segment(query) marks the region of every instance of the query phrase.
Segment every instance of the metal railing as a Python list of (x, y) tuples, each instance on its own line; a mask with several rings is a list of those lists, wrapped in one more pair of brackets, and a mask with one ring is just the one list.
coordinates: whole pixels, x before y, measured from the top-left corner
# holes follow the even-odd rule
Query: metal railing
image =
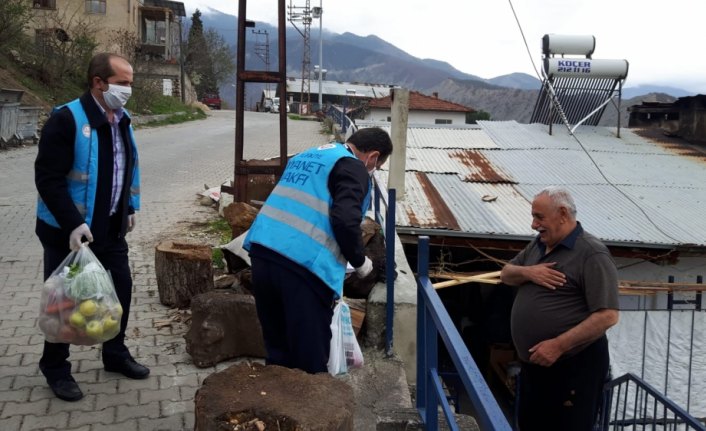
[(706, 431), (706, 426), (640, 378), (630, 373), (606, 383), (604, 387), (604, 396), (601, 416), (598, 430), (621, 430), (625, 429), (636, 430), (693, 430)]
[[(396, 196), (396, 189), (388, 189), (387, 202), (382, 202), (383, 193), (380, 188), (377, 182), (373, 180), (374, 186), (374, 207), (375, 221), (382, 227), (385, 240), (386, 270), (386, 332), (386, 342), (385, 351), (388, 356), (392, 355), (393, 341), (394, 299), (395, 265), (395, 226), (396, 214), (395, 210)], [(381, 211), (381, 201), (384, 205), (386, 211)]]
[(483, 431), (511, 431), (511, 427), (501, 410), (439, 297), (435, 291), (429, 278), (429, 237), (421, 236), (418, 243), (417, 360), (417, 383), (416, 406), (427, 431), (438, 430), (438, 411), (441, 407), (450, 430), (459, 429), (447, 399), (438, 370), (438, 351), (437, 340), (440, 335), (444, 343), (473, 406), (475, 419)]
[(353, 122), (348, 116), (344, 114), (343, 109), (334, 105), (330, 105), (326, 112), (326, 116), (331, 117), (336, 123), (340, 125), (343, 134), (345, 134), (349, 127), (355, 126)]

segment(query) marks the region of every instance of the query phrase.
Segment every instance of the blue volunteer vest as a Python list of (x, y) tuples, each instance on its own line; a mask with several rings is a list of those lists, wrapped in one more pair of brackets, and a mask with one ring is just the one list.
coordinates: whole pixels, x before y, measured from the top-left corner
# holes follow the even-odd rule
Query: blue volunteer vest
[[(92, 219), (96, 194), (98, 169), (98, 138), (96, 130), (90, 127), (88, 119), (79, 99), (76, 99), (54, 109), (54, 113), (65, 106), (70, 110), (75, 122), (76, 132), (74, 146), (74, 160), (72, 168), (66, 177), (70, 196), (79, 212), (84, 218), (86, 223), (90, 228)], [(132, 127), (129, 127), (129, 138), (134, 162), (130, 185), (130, 206), (137, 211), (140, 207), (140, 200), (139, 183), (140, 179), (135, 140)], [(39, 196), (37, 207), (37, 217), (52, 226), (59, 228), (61, 227)], [(125, 110), (125, 115), (129, 116)]]
[[(275, 251), (304, 267), (316, 275), (334, 291), (337, 297), (341, 297), (347, 262), (335, 238), (329, 216), (329, 210), (333, 202), (328, 186), (328, 181), (331, 171), (338, 160), (344, 157), (355, 157), (341, 144), (328, 144), (308, 150), (292, 158), (287, 165), (280, 180), (267, 199), (250, 229), (244, 241), (244, 248), (249, 251), (251, 243), (256, 243)], [(370, 190), (364, 198), (362, 209), (364, 215), (370, 204)]]

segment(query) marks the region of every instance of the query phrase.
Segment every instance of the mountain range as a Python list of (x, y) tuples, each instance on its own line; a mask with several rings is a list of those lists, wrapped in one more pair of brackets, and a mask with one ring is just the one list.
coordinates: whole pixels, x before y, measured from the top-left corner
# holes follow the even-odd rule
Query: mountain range
[[(327, 70), (326, 79), (351, 82), (385, 84), (404, 87), (427, 94), (438, 93), (440, 98), (488, 112), (494, 120), (516, 120), (523, 123), (529, 121), (541, 83), (536, 77), (523, 73), (513, 73), (488, 79), (460, 71), (444, 61), (417, 58), (376, 36), (359, 36), (349, 32), (340, 34), (323, 30), (323, 67)], [(267, 40), (262, 32), (267, 32), (269, 36), (269, 70), (278, 70), (278, 42), (276, 26), (256, 21), (254, 29), (247, 29), (245, 69), (265, 70), (264, 55), (256, 53), (256, 46), (263, 48)], [(622, 94), (621, 113), (623, 124), (627, 122), (627, 107), (646, 101), (672, 101), (677, 98), (694, 94), (685, 90), (672, 87), (644, 85), (624, 88)], [(237, 44), (237, 17), (210, 8), (202, 11), (203, 28), (214, 28), (231, 47), (234, 57)], [(301, 62), (304, 46), (303, 36), (289, 24), (286, 33), (287, 76), (301, 77)], [(221, 96), (229, 106), (235, 106), (235, 76), (232, 81), (221, 84)], [(319, 30), (312, 28), (310, 45), (311, 49), (311, 71), (318, 64)], [(253, 107), (259, 96), (262, 84), (246, 84), (246, 106)], [(617, 110), (609, 104), (600, 123), (615, 124), (617, 117)]]

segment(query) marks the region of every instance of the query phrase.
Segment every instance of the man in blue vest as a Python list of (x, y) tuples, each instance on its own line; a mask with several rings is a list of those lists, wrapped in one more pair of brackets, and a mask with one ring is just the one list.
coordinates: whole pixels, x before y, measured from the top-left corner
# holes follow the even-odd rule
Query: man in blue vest
[(333, 143), (310, 149), (291, 158), (279, 181), (260, 211), (246, 237), (244, 244), (251, 256), (253, 289), (267, 352), (266, 363), (317, 373), (327, 371), (334, 300), (341, 296), (348, 261), (359, 278), (372, 276), (372, 262), (364, 253), (360, 224), (371, 202), (371, 173), (385, 163), (392, 151), (392, 143), (388, 134), (380, 128), (364, 128), (351, 135), (345, 144)]
[[(132, 282), (128, 259), (128, 246), (124, 235), (135, 228), (135, 215), (140, 203), (138, 156), (129, 116), (123, 108), (131, 93), (134, 69), (126, 59), (115, 54), (99, 53), (91, 59), (87, 74), (89, 90), (79, 98), (55, 109), (43, 127), (35, 163), (35, 181), (39, 196), (37, 210), (36, 233), (44, 249), (44, 279), (48, 278), (61, 263), (71, 250), (77, 250), (84, 241), (88, 241), (92, 251), (112, 277), (123, 312), (118, 336), (102, 344), (102, 360), (106, 371), (120, 373), (129, 378), (142, 379), (149, 375), (149, 369), (134, 360), (124, 342), (131, 302)], [(39, 366), (53, 392), (58, 398), (68, 401), (77, 401), (84, 396), (72, 376), (68, 344), (45, 342)]]

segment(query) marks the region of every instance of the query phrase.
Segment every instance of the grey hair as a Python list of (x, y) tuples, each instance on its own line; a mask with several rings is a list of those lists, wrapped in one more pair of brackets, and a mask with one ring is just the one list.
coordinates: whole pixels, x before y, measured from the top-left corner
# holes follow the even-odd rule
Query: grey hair
[(565, 207), (573, 218), (576, 218), (577, 209), (573, 198), (567, 188), (559, 186), (548, 186), (536, 194), (535, 198), (541, 195), (547, 195), (557, 207)]

